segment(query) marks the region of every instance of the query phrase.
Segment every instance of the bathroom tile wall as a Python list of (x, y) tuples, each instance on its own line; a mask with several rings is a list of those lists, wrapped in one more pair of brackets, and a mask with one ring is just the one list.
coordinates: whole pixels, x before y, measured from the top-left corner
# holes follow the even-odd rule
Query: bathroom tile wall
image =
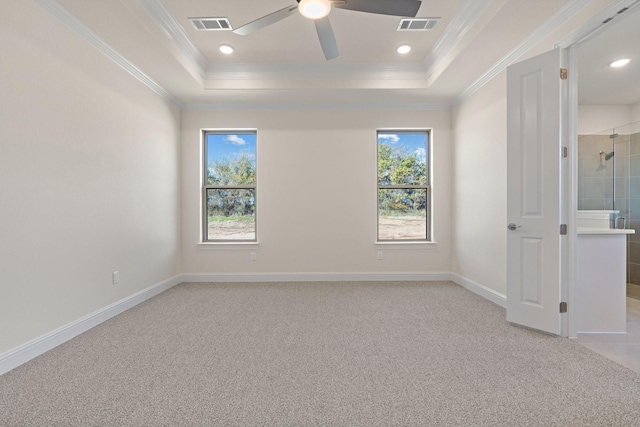
[[(578, 159), (579, 171), (578, 194), (578, 210), (601, 210), (614, 208), (614, 169), (615, 156), (609, 160), (605, 160), (605, 156), (598, 154), (602, 151), (606, 153), (613, 151), (613, 143), (609, 135), (580, 135), (578, 139)], [(617, 194), (625, 194), (625, 191)], [(623, 179), (618, 181), (627, 181)]]
[(629, 202), (628, 223), (628, 228), (635, 229), (637, 234), (629, 235), (628, 240), (628, 253), (627, 257), (628, 263), (627, 277), (629, 283), (640, 284), (640, 132), (628, 135), (629, 145), (629, 159), (628, 163), (629, 171)]
[[(638, 229), (638, 235), (630, 235), (628, 239), (627, 270), (627, 282), (640, 284), (640, 133), (626, 135), (619, 133), (615, 140), (611, 138), (609, 132), (605, 134), (578, 136), (578, 158), (579, 170), (578, 193), (578, 210), (593, 210), (614, 209), (619, 211), (619, 216), (626, 218), (628, 228)], [(600, 151), (607, 153), (614, 151), (615, 156), (605, 161), (605, 155), (599, 155)]]

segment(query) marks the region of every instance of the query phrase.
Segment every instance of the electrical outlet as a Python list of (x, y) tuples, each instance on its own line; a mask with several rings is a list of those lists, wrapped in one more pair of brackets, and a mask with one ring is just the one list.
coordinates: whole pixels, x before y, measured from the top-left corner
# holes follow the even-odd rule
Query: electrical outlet
[(114, 285), (119, 283), (119, 271), (114, 271), (112, 274), (112, 281)]
[(250, 260), (252, 261), (256, 261), (257, 259), (257, 253), (255, 252), (251, 252), (250, 255)]
[(377, 259), (379, 260), (383, 260), (383, 253), (382, 251), (378, 251), (377, 254)]

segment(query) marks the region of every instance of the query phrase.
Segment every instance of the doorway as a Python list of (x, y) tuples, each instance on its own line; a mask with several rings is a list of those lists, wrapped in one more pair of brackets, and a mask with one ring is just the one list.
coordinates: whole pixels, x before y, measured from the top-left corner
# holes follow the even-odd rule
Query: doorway
[[(615, 226), (636, 229), (638, 234), (629, 236), (627, 244), (627, 296), (640, 298), (640, 47), (637, 42), (640, 38), (640, 14), (635, 6), (633, 10), (620, 14), (610, 23), (580, 44), (576, 50), (576, 63), (578, 70), (578, 180), (578, 210), (613, 210), (621, 219)], [(612, 62), (621, 59), (631, 59), (624, 67), (611, 67)]]

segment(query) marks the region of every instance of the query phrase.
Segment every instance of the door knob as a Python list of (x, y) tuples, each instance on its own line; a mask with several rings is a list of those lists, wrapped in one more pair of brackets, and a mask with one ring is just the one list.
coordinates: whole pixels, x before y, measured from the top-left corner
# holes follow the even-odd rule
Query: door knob
[(516, 223), (511, 223), (509, 224), (508, 224), (507, 228), (510, 230), (516, 230), (517, 228), (521, 228), (522, 226), (514, 224)]

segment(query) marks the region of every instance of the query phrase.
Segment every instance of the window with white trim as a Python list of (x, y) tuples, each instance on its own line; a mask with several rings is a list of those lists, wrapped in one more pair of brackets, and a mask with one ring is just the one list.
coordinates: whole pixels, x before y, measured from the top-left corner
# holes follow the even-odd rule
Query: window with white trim
[(203, 132), (203, 186), (202, 190), (203, 242), (257, 242), (256, 199), (257, 184), (256, 163), (256, 151), (257, 135), (256, 131), (218, 131), (220, 130)]
[(377, 135), (377, 180), (378, 216), (377, 239), (380, 242), (430, 241), (430, 209), (431, 205), (430, 166), (430, 130), (378, 130)]

